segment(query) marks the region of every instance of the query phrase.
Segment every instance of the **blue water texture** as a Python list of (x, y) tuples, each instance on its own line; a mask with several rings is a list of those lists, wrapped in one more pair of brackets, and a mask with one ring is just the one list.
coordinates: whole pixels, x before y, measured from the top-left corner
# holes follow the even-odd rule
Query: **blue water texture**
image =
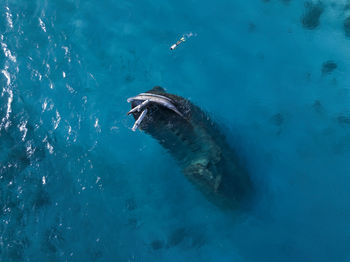
[[(179, 0), (175, 1), (149, 0), (1, 0), (0, 6), (0, 261), (204, 261), (208, 262), (235, 261), (350, 261), (350, 73), (350, 1), (244, 0)], [(162, 86), (170, 93), (179, 95), (199, 106), (217, 123), (247, 170), (255, 188), (255, 196), (250, 207), (243, 211), (226, 212), (207, 200), (199, 190), (186, 179), (175, 160), (156, 140), (142, 131), (132, 132), (133, 118), (126, 115), (131, 106), (125, 100), (157, 85)], [(169, 49), (183, 34), (194, 34), (174, 51)]]

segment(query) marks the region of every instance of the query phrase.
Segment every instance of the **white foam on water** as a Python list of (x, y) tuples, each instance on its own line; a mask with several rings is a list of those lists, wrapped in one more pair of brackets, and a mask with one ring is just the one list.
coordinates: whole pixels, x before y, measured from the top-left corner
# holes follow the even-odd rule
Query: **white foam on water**
[(65, 55), (67, 55), (69, 50), (68, 47), (64, 46), (62, 46), (62, 50), (63, 48), (65, 52)]
[(6, 92), (8, 95), (8, 99), (6, 113), (5, 117), (2, 120), (0, 126), (0, 131), (4, 125), (6, 130), (9, 127), (10, 123), (9, 119), (11, 114), (12, 110), (11, 106), (13, 101), (13, 91), (10, 89), (11, 79), (9, 72), (7, 71), (8, 67), (6, 66), (4, 67), (6, 68), (1, 71), (3, 73), (7, 80), (7, 87), (3, 89), (1, 96), (5, 96), (4, 95)]
[(72, 133), (72, 128), (67, 121), (66, 121), (68, 125), (68, 134), (66, 138), (66, 140), (69, 140), (70, 139), (71, 131)]
[(22, 137), (22, 141), (24, 141), (27, 134), (28, 129), (26, 128), (27, 122), (27, 120), (24, 121), (20, 124), (19, 129), (23, 134)]
[(88, 103), (87, 102), (87, 98), (88, 97), (84, 96), (82, 98), (84, 104)]
[(53, 146), (48, 142), (47, 141), (46, 146), (50, 154), (53, 154), (54, 150), (53, 151)]
[(10, 51), (5, 43), (1, 42), (1, 46), (6, 57), (8, 57), (14, 64), (16, 61), (16, 56), (12, 55), (11, 51)]
[(58, 111), (56, 109), (56, 120), (53, 120), (54, 124), (54, 130), (57, 129), (58, 126), (61, 120), (61, 117)]
[(43, 113), (46, 109), (47, 107), (47, 103), (48, 105), (46, 98), (44, 102), (42, 105), (42, 111)]
[(45, 24), (42, 20), (41, 18), (37, 19), (39, 20), (39, 24), (42, 30), (46, 33), (46, 28)]
[(29, 158), (34, 154), (35, 148), (33, 149), (31, 144), (29, 141), (26, 146), (26, 151), (28, 159)]
[(70, 93), (76, 93), (76, 91), (68, 84), (66, 84), (66, 88), (68, 89)]
[(186, 33), (182, 36), (184, 36), (186, 40), (194, 36), (197, 36), (197, 33), (189, 32), (190, 33)]
[(7, 86), (9, 86), (11, 82), (11, 80), (9, 72), (8, 73), (7, 68), (5, 68), (5, 69), (1, 71), (3, 73), (7, 80)]
[(12, 15), (10, 11), (9, 7), (6, 7), (6, 19), (10, 28), (13, 28), (13, 24)]
[(94, 126), (97, 132), (100, 133), (101, 132), (101, 128), (99, 124), (99, 120), (97, 117), (95, 120)]
[(96, 118), (94, 126), (96, 128), (99, 126), (98, 121), (99, 123), (99, 119), (97, 118)]
[(96, 80), (93, 74), (92, 73), (88, 73), (92, 79), (96, 81)]

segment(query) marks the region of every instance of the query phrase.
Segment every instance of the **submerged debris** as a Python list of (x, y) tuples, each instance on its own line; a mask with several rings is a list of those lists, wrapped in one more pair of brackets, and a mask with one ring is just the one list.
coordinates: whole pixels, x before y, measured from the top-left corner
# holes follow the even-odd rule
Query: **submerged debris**
[(344, 22), (344, 27), (345, 35), (348, 37), (350, 37), (350, 16), (346, 18)]
[(158, 240), (155, 240), (151, 242), (151, 246), (153, 250), (158, 250), (163, 248), (164, 247), (164, 243), (162, 241)]
[(330, 74), (331, 73), (337, 68), (337, 64), (333, 61), (330, 60), (325, 62), (322, 65), (322, 75)]
[(350, 117), (346, 115), (342, 114), (343, 115), (339, 115), (337, 118), (338, 123), (343, 126), (346, 125), (350, 125)]
[(125, 201), (125, 206), (128, 211), (132, 211), (136, 209), (137, 207), (137, 205), (134, 199), (132, 198), (130, 198)]
[(322, 2), (319, 1), (318, 3), (306, 2), (305, 5), (305, 12), (302, 16), (301, 19), (303, 27), (307, 29), (312, 30), (318, 27), (320, 22), (320, 18), (324, 10), (324, 6), (323, 6)]
[(315, 100), (312, 106), (312, 107), (314, 110), (316, 112), (320, 114), (324, 113), (324, 111), (325, 111), (323, 106), (321, 102), (319, 100)]
[(170, 234), (168, 238), (167, 244), (166, 248), (171, 248), (175, 247), (179, 245), (182, 245), (188, 248), (199, 248), (203, 246), (206, 242), (206, 240), (205, 236), (202, 232), (194, 230), (190, 228), (181, 227), (176, 229), (172, 232)]
[(278, 114), (273, 115), (270, 120), (271, 120), (272, 123), (277, 126), (281, 126), (283, 124), (284, 120), (284, 118), (282, 114), (280, 113), (276, 113)]
[(256, 24), (251, 22), (248, 24), (248, 28), (249, 32), (254, 32), (256, 29)]
[(185, 228), (179, 228), (175, 230), (170, 234), (168, 241), (168, 246), (171, 247), (179, 245), (188, 235), (188, 230)]

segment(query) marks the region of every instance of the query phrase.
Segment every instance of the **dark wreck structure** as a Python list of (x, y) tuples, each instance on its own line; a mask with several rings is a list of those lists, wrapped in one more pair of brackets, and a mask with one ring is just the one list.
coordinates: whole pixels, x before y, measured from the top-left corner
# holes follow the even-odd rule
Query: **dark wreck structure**
[(235, 153), (228, 144), (224, 136), (216, 124), (210, 119), (208, 115), (190, 101), (179, 96), (167, 93), (162, 87), (156, 87), (146, 92), (130, 98), (127, 100), (131, 105), (131, 110), (127, 113), (133, 115), (136, 121), (132, 129), (134, 131), (138, 128), (149, 134), (154, 138), (158, 140), (161, 145), (168, 150), (173, 157), (177, 160), (184, 174), (207, 198), (207, 199), (223, 209), (244, 209), (248, 199), (250, 199), (252, 194), (252, 185), (249, 177), (245, 169), (241, 166)]

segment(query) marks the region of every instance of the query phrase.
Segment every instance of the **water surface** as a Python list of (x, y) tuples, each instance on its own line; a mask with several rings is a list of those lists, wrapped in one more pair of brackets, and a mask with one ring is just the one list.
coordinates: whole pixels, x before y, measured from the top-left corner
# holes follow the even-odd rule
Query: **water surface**
[[(158, 1), (2, 0), (0, 4), (0, 220), (0, 261), (349, 261), (350, 233), (349, 183), (350, 129), (349, 93), (350, 45), (349, 1), (224, 1)], [(164, 86), (169, 92), (188, 98), (208, 112), (214, 120), (223, 126), (229, 142), (239, 153), (257, 187), (258, 197), (251, 211), (238, 215), (226, 214), (206, 200), (185, 178), (176, 163), (156, 141), (142, 132), (130, 132), (133, 120), (124, 114), (130, 109), (125, 100), (156, 85)], [(172, 52), (168, 49), (181, 35), (190, 32), (196, 34)]]

